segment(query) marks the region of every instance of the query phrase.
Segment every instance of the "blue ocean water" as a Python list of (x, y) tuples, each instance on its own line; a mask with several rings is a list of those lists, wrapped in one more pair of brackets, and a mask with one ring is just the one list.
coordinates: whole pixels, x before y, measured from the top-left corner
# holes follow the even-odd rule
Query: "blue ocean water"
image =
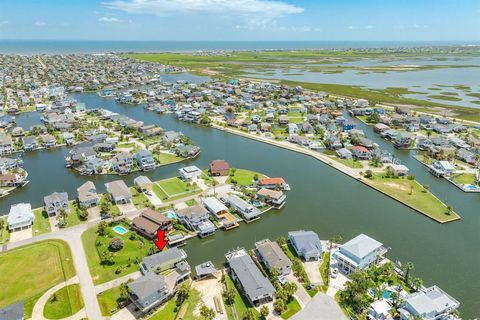
[(480, 42), (475, 43), (459, 42), (400, 42), (378, 41), (177, 41), (88, 41), (66, 40), (0, 40), (0, 54), (22, 54), (26, 55), (37, 54), (93, 53), (112, 52), (189, 52), (202, 50), (206, 51), (217, 50), (254, 50), (277, 49), (291, 50), (296, 49), (356, 48), (401, 47), (438, 46), (463, 45), (480, 45)]

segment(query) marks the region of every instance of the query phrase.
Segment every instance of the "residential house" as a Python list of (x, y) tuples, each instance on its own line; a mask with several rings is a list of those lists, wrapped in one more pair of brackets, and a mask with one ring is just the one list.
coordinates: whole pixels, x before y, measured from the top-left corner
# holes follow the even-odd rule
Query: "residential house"
[(475, 165), (476, 161), (476, 155), (472, 152), (466, 149), (462, 149), (464, 148), (457, 150), (457, 159), (458, 159), (467, 163), (471, 165)]
[(264, 188), (261, 188), (256, 194), (257, 198), (262, 201), (266, 202), (268, 204), (278, 208), (282, 206), (285, 202), (286, 198), (286, 196), (282, 191), (278, 191)]
[(68, 196), (69, 195), (65, 192), (59, 193), (58, 192), (54, 192), (54, 193), (44, 197), (44, 205), (46, 212), (48, 216), (57, 216), (60, 212), (62, 209), (66, 211), (65, 212), (69, 213), (70, 211)]
[(197, 232), (200, 237), (205, 237), (214, 234), (215, 230), (215, 226), (209, 219), (209, 211), (204, 207), (197, 204), (190, 207), (185, 208), (177, 210), (176, 213), (178, 220), (187, 226), (191, 230)]
[(314, 231), (308, 231), (301, 230), (299, 231), (293, 231), (288, 233), (288, 239), (291, 244), (295, 250), (298, 256), (302, 257), (305, 261), (316, 260), (320, 260), (322, 256), (323, 248), (318, 236)]
[(336, 150), (336, 153), (339, 158), (344, 159), (351, 159), (352, 157), (352, 152), (349, 150), (345, 148), (341, 148), (341, 149)]
[(162, 251), (153, 255), (148, 256), (144, 258), (140, 264), (140, 270), (143, 275), (145, 275), (150, 272), (153, 272), (158, 274), (168, 270), (177, 268), (178, 265), (182, 265), (183, 268), (183, 263), (186, 263), (187, 255), (185, 251), (176, 247), (172, 247), (167, 250)]
[(388, 165), (388, 167), (387, 168), (392, 172), (394, 176), (407, 176), (409, 173), (409, 169), (405, 165), (392, 163), (393, 164)]
[(135, 158), (137, 162), (139, 168), (143, 171), (154, 169), (156, 164), (151, 152), (147, 150), (143, 149), (135, 153)]
[(23, 138), (22, 137), (23, 143), (23, 150), (26, 151), (32, 151), (37, 149), (38, 147), (36, 140), (37, 139), (33, 136), (28, 136)]
[(107, 183), (105, 183), (106, 190), (109, 195), (110, 195), (112, 201), (116, 204), (126, 204), (131, 202), (132, 198), (132, 194), (130, 190), (123, 180), (117, 180)]
[(53, 135), (49, 134), (45, 134), (40, 136), (40, 139), (44, 148), (46, 148), (46, 149), (55, 147), (56, 141), (55, 137)]
[(179, 169), (180, 176), (185, 180), (195, 180), (199, 178), (203, 173), (202, 170), (195, 166), (188, 166)]
[(275, 293), (275, 289), (268, 279), (263, 275), (247, 252), (243, 249), (239, 249), (238, 251), (229, 252), (226, 256), (227, 262), (229, 267), (229, 271), (233, 279), (239, 286), (244, 295), (252, 306), (256, 307), (262, 304), (273, 301), (273, 298)]
[(228, 176), (230, 168), (230, 167), (227, 161), (223, 160), (213, 160), (209, 165), (209, 170), (212, 176)]
[(448, 176), (455, 172), (455, 167), (454, 165), (447, 161), (434, 161), (430, 167), (431, 171), (434, 175), (441, 176)]
[(380, 242), (364, 234), (359, 235), (341, 246), (338, 250), (333, 253), (333, 257), (337, 260), (337, 266), (341, 272), (348, 275), (358, 269), (362, 269), (364, 270), (368, 268), (372, 265), (375, 265), (382, 260), (386, 250)]
[(460, 303), (437, 286), (434, 286), (411, 294), (404, 298), (402, 306), (398, 309), (400, 316), (400, 320), (407, 320), (419, 317), (425, 320), (453, 320), (458, 318), (452, 314), (460, 305)]
[(291, 273), (291, 269), (292, 263), (290, 259), (286, 255), (277, 243), (268, 239), (266, 239), (255, 243), (256, 251), (260, 261), (264, 263), (268, 270), (276, 269), (280, 275), (286, 276)]
[(288, 116), (284, 115), (280, 115), (278, 119), (278, 123), (281, 125), (285, 125), (289, 124), (289, 120)]
[(297, 124), (291, 123), (289, 123), (288, 126), (288, 131), (289, 135), (297, 134), (298, 132), (298, 128)]
[(368, 309), (367, 314), (367, 318), (370, 320), (388, 320), (393, 319), (390, 313), (392, 307), (386, 300), (382, 299), (381, 300), (377, 300), (371, 303)]
[(222, 227), (228, 230), (239, 226), (236, 218), (229, 212), (227, 207), (220, 201), (214, 197), (210, 197), (206, 198), (203, 198), (202, 202), (205, 207), (210, 213), (214, 215), (214, 216), (222, 225)]
[(156, 237), (158, 230), (168, 231), (172, 229), (172, 220), (168, 218), (159, 212), (149, 208), (145, 208), (138, 211), (139, 215), (133, 219), (131, 224), (132, 228), (136, 230), (148, 238), (152, 239)]
[(0, 155), (2, 155), (9, 154), (13, 152), (13, 144), (12, 139), (10, 136), (6, 135), (2, 136), (0, 133)]
[(276, 177), (272, 178), (262, 178), (259, 183), (259, 186), (264, 188), (271, 189), (275, 189), (279, 188), (283, 190), (284, 190), (288, 189), (287, 185), (284, 179), (280, 177)]
[(20, 203), (11, 206), (10, 211), (7, 218), (8, 228), (10, 232), (30, 228), (33, 224), (35, 217), (31, 207), (31, 203)]
[(371, 151), (370, 151), (366, 148), (362, 146), (355, 146), (351, 148), (352, 155), (355, 159), (362, 160), (369, 160), (371, 157)]
[(78, 197), (78, 202), (80, 207), (85, 207), (87, 208), (95, 206), (99, 203), (100, 199), (99, 195), (97, 193), (96, 188), (93, 182), (91, 181), (87, 181), (81, 186), (77, 189)]
[(133, 159), (131, 155), (127, 152), (118, 152), (113, 158), (111, 161), (113, 170), (120, 174), (128, 174), (131, 172), (133, 164)]
[(395, 147), (398, 148), (408, 148), (410, 147), (413, 140), (413, 135), (409, 132), (399, 132), (396, 136), (393, 142)]
[(215, 267), (211, 261), (207, 261), (196, 266), (195, 265), (196, 277), (197, 280), (202, 279), (204, 279), (210, 276), (214, 276), (218, 271)]
[(134, 180), (134, 185), (139, 187), (142, 191), (144, 191), (148, 192), (152, 190), (153, 184), (151, 180), (148, 177), (144, 176), (137, 176)]
[(254, 220), (259, 218), (261, 213), (260, 210), (255, 207), (247, 202), (236, 195), (229, 195), (226, 200), (230, 207), (237, 211), (247, 222), (250, 221)]

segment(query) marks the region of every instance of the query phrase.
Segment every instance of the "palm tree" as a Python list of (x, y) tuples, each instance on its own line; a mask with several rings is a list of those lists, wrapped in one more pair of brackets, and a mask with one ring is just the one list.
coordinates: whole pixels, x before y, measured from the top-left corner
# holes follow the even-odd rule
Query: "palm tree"
[(410, 274), (411, 272), (414, 268), (414, 264), (412, 262), (408, 262), (402, 267), (404, 274), (404, 278), (408, 285), (410, 282)]

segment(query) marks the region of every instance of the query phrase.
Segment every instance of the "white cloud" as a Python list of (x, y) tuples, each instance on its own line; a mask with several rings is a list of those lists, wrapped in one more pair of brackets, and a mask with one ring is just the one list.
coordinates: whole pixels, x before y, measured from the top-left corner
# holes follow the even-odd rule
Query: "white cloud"
[(367, 25), (366, 27), (365, 25), (365, 29), (372, 29), (375, 27), (371, 25)]
[(103, 22), (110, 23), (120, 22), (120, 20), (114, 17), (100, 17), (98, 20), (99, 22)]
[(7, 25), (11, 23), (7, 20), (2, 20), (4, 21), (0, 21), (0, 26), (5, 25)]
[(349, 26), (348, 27), (349, 30), (354, 30), (358, 28), (356, 27), (351, 25)]
[(42, 27), (48, 25), (43, 21), (37, 20), (34, 24), (36, 25), (34, 26)]
[(305, 9), (277, 0), (184, 0), (113, 0), (115, 1), (104, 2), (103, 5), (108, 8), (120, 10), (131, 13), (140, 13), (162, 15), (167, 15), (180, 12), (189, 13), (210, 13), (228, 15), (238, 15), (264, 17), (271, 19), (291, 14), (302, 13)]

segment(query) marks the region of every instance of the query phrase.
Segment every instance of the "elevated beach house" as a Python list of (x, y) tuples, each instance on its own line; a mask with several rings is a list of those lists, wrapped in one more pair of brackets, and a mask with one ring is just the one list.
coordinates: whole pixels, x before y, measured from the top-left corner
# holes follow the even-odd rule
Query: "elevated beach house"
[(338, 269), (343, 273), (348, 275), (358, 269), (366, 269), (372, 265), (376, 264), (382, 260), (384, 255), (387, 251), (380, 242), (364, 234), (360, 234), (360, 235), (343, 244), (338, 250), (333, 253), (333, 257), (337, 260)]
[(317, 260), (321, 259), (323, 250), (323, 248), (318, 236), (314, 231), (308, 231), (301, 230), (299, 231), (294, 231), (288, 232), (288, 239), (291, 244), (295, 250), (298, 256), (302, 258), (306, 261)]
[(400, 317), (401, 320), (417, 319), (434, 320), (449, 320), (460, 319), (452, 314), (460, 305), (460, 303), (435, 285), (431, 287), (411, 294), (406, 297), (399, 311)]
[(290, 260), (276, 242), (273, 242), (268, 239), (266, 239), (255, 243), (256, 251), (260, 261), (264, 263), (268, 270), (276, 269), (280, 274), (285, 276), (291, 273), (291, 266), (292, 264)]
[(200, 205), (196, 204), (195, 206), (188, 207), (175, 211), (179, 221), (187, 226), (191, 230), (197, 232), (200, 237), (205, 237), (214, 234), (215, 230), (215, 226), (209, 219), (209, 211), (204, 207)]
[(247, 202), (236, 195), (229, 195), (227, 199), (226, 200), (230, 207), (237, 211), (246, 221), (250, 221), (259, 218), (260, 214), (261, 214), (260, 210)]
[(243, 249), (239, 249), (235, 251), (227, 253), (226, 257), (231, 277), (236, 282), (251, 305), (256, 307), (262, 304), (272, 301), (275, 293), (275, 289), (268, 279), (263, 275), (247, 252)]
[(59, 193), (58, 192), (54, 192), (54, 193), (44, 197), (44, 206), (48, 216), (57, 216), (63, 208), (68, 214), (70, 211), (68, 196), (69, 195), (65, 192)]
[(96, 188), (93, 182), (91, 181), (87, 181), (81, 186), (77, 189), (78, 197), (78, 202), (80, 207), (85, 207), (87, 208), (95, 206), (99, 203), (100, 199), (100, 198), (96, 190)]
[(126, 204), (131, 202), (132, 198), (132, 194), (128, 187), (123, 180), (117, 180), (107, 183), (105, 183), (105, 185), (107, 192), (110, 196), (112, 201), (116, 204)]
[(31, 203), (20, 203), (11, 206), (10, 211), (7, 218), (8, 228), (10, 232), (30, 228), (33, 224), (35, 217), (31, 207)]

